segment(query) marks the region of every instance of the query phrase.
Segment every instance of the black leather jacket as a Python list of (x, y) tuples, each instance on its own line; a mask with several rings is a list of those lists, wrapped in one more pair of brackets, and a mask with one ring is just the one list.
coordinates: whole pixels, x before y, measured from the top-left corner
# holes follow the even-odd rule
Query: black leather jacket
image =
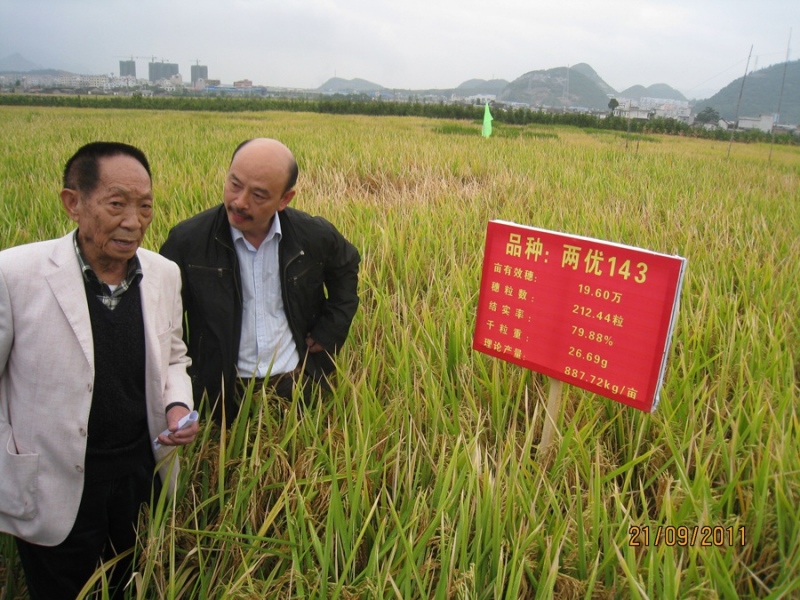
[[(235, 393), (236, 371), (242, 322), (242, 291), (238, 262), (224, 205), (219, 205), (182, 222), (171, 230), (159, 253), (180, 265), (183, 282), (182, 291), (183, 305), (186, 316), (184, 335), (192, 362), (189, 372), (192, 377), (195, 401), (198, 406), (205, 390), (213, 404), (223, 389), (228, 399)], [(334, 369), (332, 358), (344, 344), (359, 303), (357, 289), (360, 258), (358, 250), (326, 220), (288, 207), (278, 213), (282, 232), (279, 248), (279, 260), (284, 307), (301, 362), (305, 361), (306, 373), (322, 383)], [(308, 334), (328, 352), (308, 353), (305, 338)]]

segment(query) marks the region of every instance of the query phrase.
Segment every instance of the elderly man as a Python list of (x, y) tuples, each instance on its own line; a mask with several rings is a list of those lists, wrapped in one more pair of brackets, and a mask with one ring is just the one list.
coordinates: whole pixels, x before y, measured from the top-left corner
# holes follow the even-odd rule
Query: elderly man
[[(196, 403), (206, 391), (215, 408), (215, 420), (222, 422), (222, 407), (229, 425), (238, 412), (238, 399), (252, 377), (256, 386), (266, 385), (277, 395), (291, 400), (295, 388), (306, 378), (326, 385), (334, 367), (333, 358), (345, 342), (357, 305), (359, 252), (327, 220), (287, 207), (295, 195), (298, 166), (290, 150), (277, 140), (260, 138), (246, 141), (235, 150), (225, 180), (222, 204), (207, 210), (175, 226), (160, 252), (180, 265), (183, 278), (183, 301), (187, 316), (188, 351), (193, 363), (191, 370)], [(307, 402), (310, 386), (303, 385), (302, 394)]]
[[(59, 239), (25, 245), (0, 251), (0, 470), (0, 530), (15, 536), (31, 599), (74, 599), (100, 563), (135, 546), (139, 510), (162, 485), (154, 469), (159, 462), (166, 477), (176, 458), (169, 447), (191, 443), (198, 430), (197, 422), (179, 431), (178, 423), (194, 407), (182, 329), (179, 269), (167, 259), (139, 247), (153, 214), (150, 167), (142, 151), (122, 143), (96, 142), (81, 147), (66, 163), (61, 200), (69, 218), (77, 223), (78, 229)], [(118, 597), (130, 570), (130, 558), (117, 564), (110, 582)]]

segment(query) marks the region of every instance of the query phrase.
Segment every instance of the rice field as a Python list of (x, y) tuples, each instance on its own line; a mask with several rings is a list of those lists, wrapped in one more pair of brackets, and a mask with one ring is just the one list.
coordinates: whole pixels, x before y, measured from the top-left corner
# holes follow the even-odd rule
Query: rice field
[[(361, 305), (339, 363), (338, 385), (333, 393), (306, 410), (258, 393), (248, 395), (242, 417), (228, 432), (206, 425), (195, 443), (183, 451), (178, 497), (160, 499), (142, 519), (131, 598), (673, 598), (800, 597), (800, 301), (800, 147), (729, 144), (655, 135), (630, 137), (616, 132), (495, 124), (493, 138), (481, 138), (479, 124), (390, 117), (383, 118), (292, 113), (227, 114), (0, 107), (0, 248), (53, 237), (72, 229), (58, 198), (62, 165), (80, 144), (97, 139), (121, 140), (144, 149), (153, 167), (156, 215), (144, 245), (157, 250), (172, 224), (221, 201), (223, 178), (233, 149), (245, 138), (277, 137), (294, 151), (301, 169), (294, 206), (331, 220), (362, 252)], [(549, 381), (538, 375), (471, 350), (486, 222), (498, 219), (675, 254), (689, 259), (659, 410), (650, 415), (566, 385), (552, 451), (538, 453)], [(0, 599), (26, 597), (12, 539), (2, 534), (0, 542)]]

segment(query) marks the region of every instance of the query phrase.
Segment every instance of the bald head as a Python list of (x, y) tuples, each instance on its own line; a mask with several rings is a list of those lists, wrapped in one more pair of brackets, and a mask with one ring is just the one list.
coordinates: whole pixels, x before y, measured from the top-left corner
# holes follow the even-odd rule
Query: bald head
[(277, 140), (269, 138), (254, 138), (243, 142), (234, 150), (231, 160), (231, 167), (238, 158), (258, 164), (263, 164), (265, 169), (284, 171), (285, 182), (283, 194), (294, 188), (298, 177), (298, 165), (291, 151), (283, 144)]
[(295, 195), (294, 185), (297, 178), (297, 167), (295, 159), (287, 147), (274, 139), (258, 138), (249, 141), (239, 146), (233, 156), (227, 173), (223, 194), (223, 198), (230, 226), (239, 230), (254, 247), (258, 248), (270, 230), (276, 213), (283, 211)]

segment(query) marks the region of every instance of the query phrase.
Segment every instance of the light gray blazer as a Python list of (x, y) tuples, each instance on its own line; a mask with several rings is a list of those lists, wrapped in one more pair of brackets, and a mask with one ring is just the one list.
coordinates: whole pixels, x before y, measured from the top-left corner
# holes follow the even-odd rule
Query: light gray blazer
[[(73, 245), (73, 232), (62, 238), (15, 247), (0, 252), (0, 530), (40, 545), (55, 545), (63, 541), (72, 528), (82, 496), (88, 424), (94, 382), (94, 353), (90, 319), (83, 279)], [(190, 363), (182, 337), (181, 277), (178, 266), (155, 253), (140, 248), (137, 253), (142, 267), (141, 293), (146, 347), (146, 401), (151, 440), (167, 427), (165, 409), (171, 402), (181, 402), (192, 408), (192, 388), (186, 369)], [(174, 485), (178, 460), (175, 454), (161, 465), (163, 481)], [(154, 453), (157, 462), (169, 456), (174, 448), (163, 447)]]

